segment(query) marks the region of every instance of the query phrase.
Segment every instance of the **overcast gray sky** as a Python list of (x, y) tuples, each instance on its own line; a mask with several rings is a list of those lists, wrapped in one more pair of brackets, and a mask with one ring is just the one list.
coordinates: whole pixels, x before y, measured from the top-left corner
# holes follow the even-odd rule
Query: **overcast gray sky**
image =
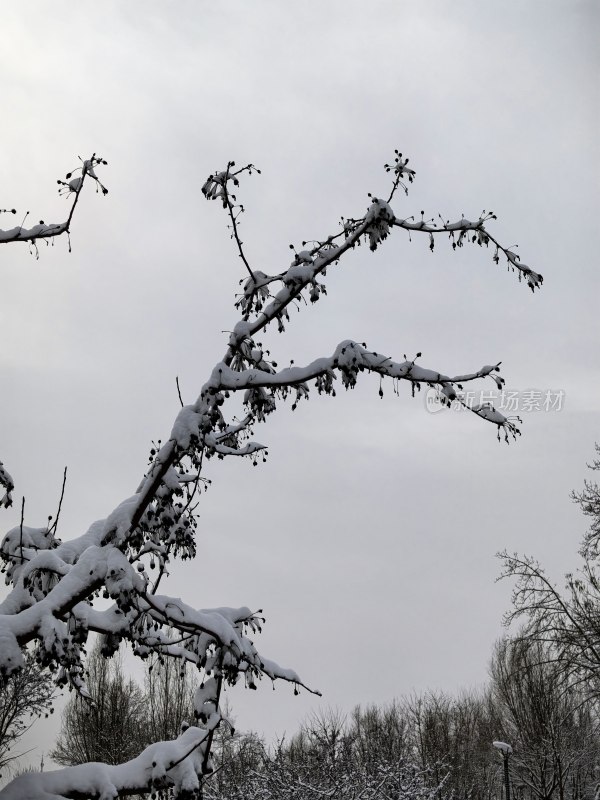
[[(206, 176), (230, 160), (255, 163), (264, 173), (244, 180), (238, 195), (247, 208), (241, 229), (253, 267), (270, 273), (289, 265), (289, 245), (336, 232), (340, 216), (364, 214), (368, 192), (385, 194), (390, 183), (382, 167), (399, 147), (418, 174), (408, 197), (397, 196), (395, 213), (474, 217), (484, 208), (498, 213), (492, 231), (546, 279), (536, 296), (476, 246), (454, 252), (444, 240), (430, 253), (425, 239), (396, 232), (374, 256), (362, 247), (327, 276), (328, 297), (292, 318), (288, 336), (269, 335), (268, 345), (280, 364), (329, 354), (340, 340), (351, 337), (398, 357), (423, 351), (422, 364), (453, 374), (501, 360), (509, 391), (564, 392), (561, 411), (523, 413), (523, 436), (513, 445), (498, 444), (493, 427), (467, 413), (427, 413), (423, 394), (412, 399), (407, 388), (378, 397), (378, 380), (366, 378), (356, 392), (311, 400), (293, 413), (283, 408), (255, 436), (270, 446), (269, 463), (254, 470), (247, 461), (209, 465), (213, 486), (202, 499), (198, 561), (215, 567), (199, 581), (194, 564), (174, 565), (165, 590), (199, 607), (226, 605), (263, 608), (268, 622), (258, 648), (324, 692), (323, 704), (346, 708), (431, 688), (453, 691), (485, 682), (488, 658), (510, 598), (510, 584), (496, 584), (499, 549), (536, 554), (556, 578), (577, 565), (577, 546), (586, 526), (568, 493), (582, 484), (600, 425), (598, 344), (598, 4), (592, 0), (481, 0), (240, 2), (67, 2), (6, 4), (0, 30), (2, 207), (15, 207), (47, 222), (63, 220), (67, 203), (56, 195), (56, 180), (93, 151), (106, 157), (107, 198), (85, 191), (73, 225), (72, 254), (62, 238), (33, 258), (24, 244), (2, 247), (0, 456), (17, 482), (17, 503), (2, 519), (3, 531), (18, 523), (21, 494), (26, 496), (26, 523), (40, 526), (55, 511), (65, 464), (69, 475), (59, 535), (75, 537), (134, 491), (145, 467), (151, 438), (166, 438), (178, 408), (175, 376), (190, 403), (225, 350), (227, 332), (239, 318), (232, 304), (242, 274), (219, 204), (208, 204), (199, 192)], [(317, 701), (265, 683), (258, 692), (233, 691), (229, 696), (239, 726), (272, 736), (292, 731)], [(33, 740), (39, 754), (52, 746), (55, 728), (47, 725)]]

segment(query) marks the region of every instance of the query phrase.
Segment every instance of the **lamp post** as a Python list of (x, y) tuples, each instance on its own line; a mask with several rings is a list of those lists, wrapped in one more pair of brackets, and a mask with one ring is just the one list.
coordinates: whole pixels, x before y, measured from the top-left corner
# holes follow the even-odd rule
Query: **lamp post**
[(508, 765), (509, 758), (513, 751), (511, 745), (500, 741), (494, 741), (493, 746), (499, 751), (502, 756), (504, 764), (505, 797), (505, 800), (510, 800), (509, 766)]

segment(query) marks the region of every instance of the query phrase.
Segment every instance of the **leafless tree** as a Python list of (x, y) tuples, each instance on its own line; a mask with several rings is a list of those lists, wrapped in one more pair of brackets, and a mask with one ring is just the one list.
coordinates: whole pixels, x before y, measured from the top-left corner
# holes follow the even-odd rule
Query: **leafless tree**
[(25, 663), (22, 670), (10, 676), (0, 687), (0, 771), (11, 765), (22, 755), (14, 751), (21, 738), (34, 723), (37, 718), (53, 713), (52, 702), (56, 689), (49, 675), (39, 670), (32, 653), (28, 651), (25, 657)]
[(86, 684), (90, 697), (86, 698), (76, 694), (70, 699), (63, 713), (61, 731), (51, 756), (57, 763), (66, 766), (78, 765), (88, 762), (104, 762), (108, 764), (119, 764), (137, 756), (147, 744), (147, 705), (142, 690), (134, 680), (125, 676), (121, 659), (118, 654), (109, 659), (103, 653), (103, 643), (99, 639), (94, 646), (86, 662)]
[(582, 691), (570, 685), (547, 647), (535, 642), (518, 638), (514, 640), (503, 639), (496, 646), (490, 668), (493, 691), (501, 726), (495, 737), (511, 742), (514, 752), (510, 759), (515, 784), (527, 789), (527, 795), (538, 800), (563, 800), (584, 795), (572, 795), (569, 789), (576, 785), (590, 787), (593, 777), (592, 767), (600, 757), (600, 741), (595, 711)]
[[(513, 579), (515, 584), (512, 596), (512, 607), (505, 617), (507, 627), (519, 622), (522, 626), (518, 636), (542, 644), (546, 656), (553, 659), (565, 679), (573, 685), (582, 687), (590, 697), (600, 697), (600, 575), (598, 571), (600, 524), (600, 489), (595, 481), (585, 481), (583, 492), (572, 492), (572, 498), (591, 520), (590, 528), (584, 539), (580, 552), (582, 563), (578, 570), (565, 576), (566, 584), (564, 590), (557, 587), (537, 560), (532, 557), (504, 552), (499, 554), (504, 566), (501, 577)], [(600, 471), (600, 459), (595, 459), (589, 466), (592, 471)]]
[(145, 679), (145, 715), (146, 743), (176, 738), (181, 732), (183, 723), (191, 724), (194, 720), (194, 696), (199, 684), (189, 664), (184, 661), (178, 663), (172, 659), (165, 659), (159, 656), (154, 656), (147, 665)]

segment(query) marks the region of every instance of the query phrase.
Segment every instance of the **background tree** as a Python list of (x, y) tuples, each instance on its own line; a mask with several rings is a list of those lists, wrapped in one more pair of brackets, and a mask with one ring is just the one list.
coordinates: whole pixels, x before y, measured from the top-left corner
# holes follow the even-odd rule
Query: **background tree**
[(109, 659), (103, 655), (103, 643), (99, 638), (86, 661), (86, 684), (89, 698), (76, 694), (70, 699), (63, 713), (61, 731), (55, 747), (50, 754), (53, 760), (64, 766), (83, 764), (90, 761), (119, 764), (137, 756), (148, 743), (148, 729), (147, 702), (141, 689), (133, 679), (124, 676), (122, 660), (118, 654)]
[(240, 732), (224, 725), (216, 733), (214, 743), (214, 759), (215, 769), (205, 784), (205, 798), (229, 798), (233, 800), (252, 797), (258, 793), (257, 777), (270, 757), (268, 750), (262, 738), (254, 732)]
[(67, 766), (93, 761), (104, 761), (111, 764), (117, 764), (135, 757), (151, 742), (176, 738), (181, 732), (183, 723), (191, 724), (194, 719), (194, 699), (197, 683), (189, 665), (155, 657), (147, 663), (143, 687), (124, 673), (123, 658), (120, 651), (108, 658), (103, 654), (103, 641), (98, 639), (86, 660), (85, 679), (90, 698), (86, 699), (77, 694), (72, 697), (63, 712), (61, 732), (51, 756), (57, 763)]
[(20, 671), (13, 674), (0, 685), (0, 770), (3, 770), (19, 758), (19, 754), (14, 752), (14, 747), (39, 716), (53, 713), (52, 702), (55, 692), (55, 687), (49, 674), (40, 670), (29, 650), (25, 656), (24, 666)]
[(496, 711), (486, 692), (462, 692), (457, 697), (441, 692), (429, 692), (408, 698), (404, 703), (404, 712), (407, 717), (410, 734), (412, 757), (422, 769), (431, 768), (438, 782), (447, 773), (440, 796), (444, 798), (469, 797), (479, 800), (495, 797), (502, 784), (502, 780), (491, 744), (497, 738)]
[[(534, 558), (505, 552), (500, 554), (504, 567), (501, 577), (514, 579), (515, 584), (512, 596), (512, 608), (505, 616), (505, 624), (521, 623), (519, 638), (541, 645), (544, 656), (552, 660), (564, 683), (580, 688), (590, 699), (599, 697), (600, 653), (600, 578), (598, 570), (600, 531), (600, 489), (595, 481), (586, 481), (582, 492), (572, 492), (572, 498), (591, 520), (590, 528), (583, 541), (581, 549), (582, 564), (576, 573), (567, 573), (565, 590), (561, 590), (550, 580), (541, 564)], [(588, 467), (593, 471), (600, 471), (600, 459), (596, 458)], [(596, 451), (600, 454), (600, 448), (596, 444)]]
[(146, 666), (144, 690), (144, 704), (146, 743), (176, 738), (181, 732), (183, 723), (191, 724), (194, 720), (194, 697), (198, 686), (198, 682), (189, 664), (184, 661), (178, 662), (155, 655)]
[[(246, 608), (197, 609), (158, 591), (167, 563), (174, 557), (190, 558), (196, 555), (194, 501), (203, 481), (202, 470), (205, 458), (249, 457), (255, 465), (266, 447), (252, 440), (253, 428), (276, 410), (278, 403), (292, 399), (292, 409), (313, 390), (334, 396), (336, 379), (347, 389), (353, 389), (362, 373), (375, 373), (381, 383), (387, 377), (395, 388), (404, 380), (413, 393), (424, 385), (439, 390), (440, 402), (463, 404), (477, 417), (494, 425), (507, 442), (519, 434), (516, 420), (510, 420), (488, 403), (468, 405), (461, 394), (464, 383), (490, 378), (498, 388), (503, 386), (498, 363), (455, 376), (416, 364), (420, 355), (399, 361), (352, 339), (343, 341), (329, 354), (301, 367), (294, 365), (280, 369), (258, 337), (273, 328), (282, 333), (290, 322), (289, 310), (305, 301), (317, 302), (327, 290), (323, 281), (329, 268), (340, 264), (346, 253), (366, 242), (373, 252), (397, 229), (426, 236), (431, 249), (438, 238), (447, 238), (454, 249), (470, 242), (492, 250), (495, 263), (502, 257), (532, 291), (541, 286), (542, 277), (496, 240), (486, 226), (496, 216), (484, 211), (473, 221), (463, 217), (455, 221), (397, 216), (390, 205), (415, 177), (406, 159), (397, 150), (392, 163), (384, 165), (392, 184), (382, 198), (371, 196), (365, 213), (344, 219), (339, 233), (303, 242), (289, 266), (271, 276), (251, 266), (239, 235), (239, 216), (243, 211), (234, 194), (242, 177), (257, 172), (252, 163), (239, 169), (230, 161), (224, 170), (210, 175), (202, 189), (206, 199), (219, 201), (225, 211), (237, 252), (247, 276), (235, 305), (242, 316), (229, 333), (225, 353), (213, 368), (196, 401), (180, 410), (167, 441), (152, 448), (149, 466), (136, 492), (79, 537), (62, 544), (52, 529), (21, 526), (6, 533), (0, 550), (13, 589), (0, 607), (0, 675), (8, 676), (23, 666), (22, 649), (35, 639), (40, 666), (56, 670), (58, 684), (68, 684), (85, 697), (82, 659), (83, 647), (90, 631), (105, 635), (105, 653), (115, 652), (123, 639), (131, 643), (134, 654), (144, 659), (154, 654), (189, 662), (198, 668), (201, 682), (193, 700), (198, 724), (187, 729), (174, 741), (152, 744), (126, 767), (78, 768), (20, 777), (0, 793), (1, 797), (43, 796), (46, 791), (76, 798), (83, 780), (90, 795), (108, 797), (172, 785), (181, 797), (197, 795), (212, 768), (211, 751), (215, 731), (221, 723), (220, 699), (224, 683), (235, 684), (241, 677), (250, 688), (263, 676), (305, 686), (297, 674), (260, 655), (250, 637), (261, 630), (263, 616)], [(114, 600), (112, 607), (99, 609), (93, 603), (101, 596)], [(148, 573), (156, 563), (160, 567), (155, 580)], [(245, 414), (240, 417), (236, 398), (241, 399)]]
[(514, 752), (510, 759), (515, 788), (522, 788), (523, 796), (543, 800), (584, 796), (577, 793), (576, 787), (589, 787), (594, 776), (590, 769), (600, 756), (600, 739), (598, 735), (596, 711), (587, 699), (585, 693), (565, 682), (562, 671), (553, 658), (549, 647), (531, 641), (502, 639), (497, 645), (491, 663), (492, 691), (496, 702), (500, 725), (498, 732), (500, 738), (511, 743)]
[(352, 742), (353, 757), (362, 768), (368, 771), (372, 769), (372, 765), (379, 761), (405, 761), (413, 758), (411, 738), (408, 717), (402, 704), (395, 701), (381, 708), (375, 705), (370, 705), (364, 708), (357, 706), (352, 711), (348, 734)]
[[(599, 789), (597, 766), (600, 755), (600, 743), (598, 737), (600, 685), (600, 578), (598, 571), (600, 520), (600, 491), (595, 481), (585, 481), (583, 490), (570, 495), (592, 522), (580, 548), (582, 563), (577, 573), (567, 573), (565, 589), (561, 590), (552, 582), (539, 562), (535, 558), (505, 552), (500, 555), (504, 564), (502, 576), (515, 579), (511, 609), (505, 616), (506, 624), (520, 623), (522, 628), (496, 657), (497, 684), (502, 688), (508, 675), (510, 691), (503, 689), (504, 704), (515, 726), (520, 707), (529, 724), (518, 726), (524, 738), (521, 777), (536, 797), (550, 797), (555, 786), (560, 797), (585, 797), (591, 786)], [(600, 460), (596, 457), (589, 466), (592, 471), (600, 470)]]

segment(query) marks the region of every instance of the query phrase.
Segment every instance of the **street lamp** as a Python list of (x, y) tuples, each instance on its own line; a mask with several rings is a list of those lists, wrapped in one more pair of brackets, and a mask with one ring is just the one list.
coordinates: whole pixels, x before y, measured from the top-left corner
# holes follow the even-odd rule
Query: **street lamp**
[(503, 758), (504, 766), (505, 792), (505, 800), (510, 800), (510, 790), (509, 775), (508, 760), (513, 751), (511, 745), (500, 741), (494, 741), (493, 745), (501, 754)]

